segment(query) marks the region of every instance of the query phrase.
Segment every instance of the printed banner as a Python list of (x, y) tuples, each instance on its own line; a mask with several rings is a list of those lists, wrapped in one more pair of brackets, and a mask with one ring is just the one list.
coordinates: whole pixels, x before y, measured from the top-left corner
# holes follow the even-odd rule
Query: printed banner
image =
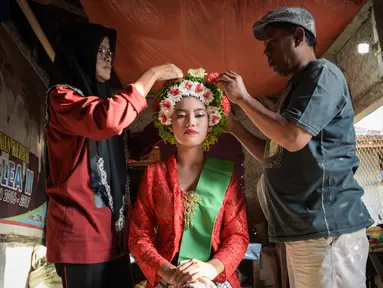
[(46, 209), (46, 198), (45, 193), (40, 193), (45, 191), (44, 182), (41, 171), (41, 164), (36, 156), (30, 152), (28, 148), (0, 131), (0, 148), (1, 152), (0, 161), (0, 222), (7, 223), (18, 222), (14, 224), (23, 224), (28, 227), (34, 227), (39, 229), (43, 229)]
[[(45, 85), (36, 72), (32, 63), (26, 55), (26, 51), (22, 51), (20, 44), (15, 38), (5, 27), (0, 25), (0, 224), (25, 227), (39, 230), (43, 230), (45, 222), (46, 208), (44, 147)], [(5, 225), (0, 226), (0, 234), (2, 234), (1, 228)]]

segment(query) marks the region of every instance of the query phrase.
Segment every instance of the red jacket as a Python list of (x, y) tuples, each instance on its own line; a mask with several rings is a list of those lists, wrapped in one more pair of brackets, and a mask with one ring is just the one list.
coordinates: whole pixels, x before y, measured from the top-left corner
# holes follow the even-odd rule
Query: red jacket
[(120, 93), (105, 100), (95, 96), (84, 97), (67, 86), (60, 86), (50, 91), (48, 99), (49, 119), (47, 126), (47, 138), (50, 174), (47, 183), (47, 193), (49, 197), (47, 220), (47, 260), (51, 263), (79, 263), (84, 264), (105, 262), (117, 257), (112, 214), (109, 207), (96, 208), (91, 183), (87, 138), (95, 140), (103, 140), (122, 133), (123, 131), (147, 105), (145, 98), (131, 85)]
[[(132, 254), (148, 281), (146, 287), (156, 287), (160, 279), (157, 275), (158, 269), (164, 264), (171, 261), (179, 251), (184, 227), (184, 221), (182, 193), (179, 186), (176, 160), (173, 154), (167, 161), (161, 161), (151, 165), (147, 169), (142, 179), (140, 190), (132, 214), (129, 241), (129, 246)], [(223, 204), (217, 216), (214, 228), (212, 240), (213, 258), (219, 259), (224, 265), (224, 272), (216, 277), (215, 281), (222, 282), (229, 281), (232, 287), (241, 287), (235, 271), (245, 255), (249, 241), (244, 196), (239, 188), (233, 174), (225, 196)]]

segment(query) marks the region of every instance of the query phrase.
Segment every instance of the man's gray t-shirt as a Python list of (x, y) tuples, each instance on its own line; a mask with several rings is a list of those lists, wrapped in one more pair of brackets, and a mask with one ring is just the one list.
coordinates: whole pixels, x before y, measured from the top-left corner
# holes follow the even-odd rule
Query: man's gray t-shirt
[(265, 168), (265, 193), (268, 205), (269, 219), (269, 235), (272, 241), (295, 241), (350, 233), (361, 229), (370, 226), (373, 222), (361, 198), (363, 190), (358, 184), (354, 176), (360, 161), (356, 155), (356, 137), (354, 127), (354, 114), (348, 87), (343, 74), (338, 67), (326, 60), (322, 59), (310, 63), (291, 78), (285, 91), (280, 109), (280, 114), (314, 136), (303, 149), (296, 152), (290, 152), (272, 141), (267, 141), (264, 160)]

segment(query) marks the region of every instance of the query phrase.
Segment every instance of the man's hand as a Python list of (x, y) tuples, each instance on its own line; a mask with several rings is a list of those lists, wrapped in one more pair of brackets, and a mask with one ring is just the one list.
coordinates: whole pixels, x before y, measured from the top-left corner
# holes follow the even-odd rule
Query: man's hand
[(243, 100), (244, 98), (249, 97), (249, 95), (245, 86), (243, 82), (242, 77), (234, 72), (230, 71), (229, 71), (219, 75), (216, 79), (217, 84), (224, 92), (230, 101), (236, 104), (240, 104)]

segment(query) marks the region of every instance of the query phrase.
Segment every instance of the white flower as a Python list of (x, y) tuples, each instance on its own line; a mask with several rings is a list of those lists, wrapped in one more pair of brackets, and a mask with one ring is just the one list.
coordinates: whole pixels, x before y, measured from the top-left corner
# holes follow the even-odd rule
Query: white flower
[(182, 92), (179, 87), (178, 85), (173, 85), (169, 90), (167, 96), (168, 94), (168, 98), (171, 98), (173, 101), (175, 103), (181, 100), (182, 96)]
[(218, 107), (214, 106), (208, 106), (207, 109), (207, 113), (210, 115), (220, 115), (220, 109)]
[(209, 126), (211, 126), (211, 127), (217, 124), (218, 124), (222, 117), (220, 112), (219, 108), (218, 108), (214, 106), (208, 106), (207, 111), (209, 118)]
[(165, 125), (171, 125), (171, 115), (168, 115), (161, 110), (158, 117), (162, 124)]
[(161, 111), (166, 114), (166, 115), (171, 116), (174, 110), (174, 106), (175, 106), (174, 102), (169, 98), (170, 97), (166, 98), (160, 102), (160, 111)]
[(201, 100), (206, 104), (204, 105), (208, 105), (213, 101), (214, 97), (214, 96), (210, 89), (206, 88), (202, 95), (202, 96)]
[(206, 73), (205, 74), (205, 69), (201, 68), (197, 69), (189, 69), (187, 72), (187, 74), (193, 77), (200, 78), (204, 78), (204, 77)]
[(194, 90), (198, 83), (188, 80), (183, 80), (179, 86), (179, 89), (181, 93), (182, 96), (196, 96)]

